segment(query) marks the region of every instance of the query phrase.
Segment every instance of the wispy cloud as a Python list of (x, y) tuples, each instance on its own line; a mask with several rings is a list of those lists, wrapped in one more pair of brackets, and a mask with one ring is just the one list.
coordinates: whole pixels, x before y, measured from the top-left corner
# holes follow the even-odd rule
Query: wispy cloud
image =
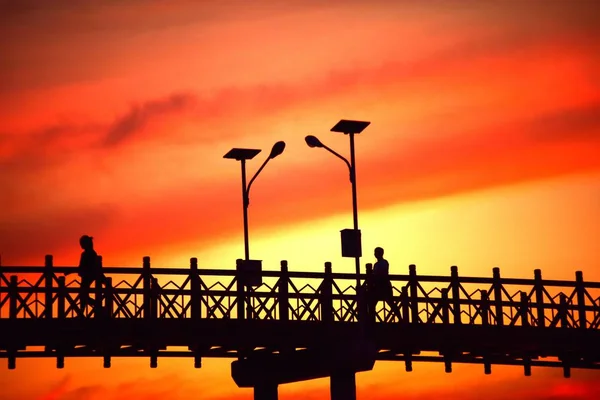
[[(419, 80), (437, 79), (444, 76), (450, 77), (473, 70), (473, 66), (489, 58), (510, 57), (541, 49), (535, 41), (529, 42), (518, 35), (501, 36), (470, 40), (424, 59), (411, 61), (401, 60), (386, 60), (377, 66), (345, 68), (334, 68), (319, 77), (314, 77), (304, 82), (286, 83), (272, 83), (241, 87), (225, 87), (213, 93), (177, 92), (156, 98), (134, 103), (112, 121), (71, 121), (55, 123), (40, 127), (31, 132), (7, 133), (0, 134), (0, 140), (5, 148), (0, 154), (7, 153), (6, 148), (13, 149), (11, 163), (22, 164), (16, 159), (23, 158), (33, 161), (43, 155), (49, 156), (60, 149), (62, 160), (66, 159), (70, 151), (96, 147), (112, 148), (124, 143), (144, 131), (152, 131), (152, 123), (166, 117), (175, 116), (178, 121), (190, 122), (199, 126), (211, 122), (229, 125), (242, 116), (259, 118), (287, 109), (307, 106), (316, 99), (323, 101), (363, 91), (377, 91), (389, 85), (410, 84)], [(568, 114), (562, 115), (559, 130), (570, 122), (588, 124), (595, 117), (597, 105), (591, 105), (589, 110), (564, 111), (571, 114), (571, 120), (566, 120)], [(160, 132), (147, 132), (147, 137), (177, 140), (177, 134), (168, 130)], [(600, 66), (600, 58), (578, 52), (590, 66)], [(198, 142), (207, 138), (197, 134)], [(540, 125), (553, 122), (539, 120)]]
[(538, 117), (531, 122), (530, 127), (534, 137), (542, 140), (575, 142), (573, 141), (588, 140), (593, 141), (600, 140), (600, 102), (597, 103), (587, 104), (577, 108), (568, 108), (552, 114)]
[(163, 99), (151, 100), (139, 105), (134, 105), (128, 112), (111, 123), (102, 144), (108, 147), (117, 145), (141, 132), (152, 119), (165, 115), (182, 112), (190, 109), (194, 102), (195, 98), (189, 94), (175, 94)]

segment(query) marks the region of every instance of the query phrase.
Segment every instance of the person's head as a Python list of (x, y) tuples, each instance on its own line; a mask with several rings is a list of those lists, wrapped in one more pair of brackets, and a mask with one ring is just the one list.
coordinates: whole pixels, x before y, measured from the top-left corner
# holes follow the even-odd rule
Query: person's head
[(374, 251), (374, 255), (377, 259), (381, 259), (383, 256), (384, 252), (383, 248), (379, 247), (376, 247)]
[(93, 247), (93, 237), (86, 235), (84, 235), (80, 237), (80, 244), (81, 248), (85, 250), (94, 248)]

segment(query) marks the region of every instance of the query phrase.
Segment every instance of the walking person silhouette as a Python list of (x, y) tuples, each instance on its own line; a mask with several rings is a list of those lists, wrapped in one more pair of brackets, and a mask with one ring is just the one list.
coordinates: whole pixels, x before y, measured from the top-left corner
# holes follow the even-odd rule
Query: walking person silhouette
[(384, 253), (384, 249), (380, 247), (376, 247), (374, 251), (374, 255), (377, 261), (374, 265), (373, 269), (374, 285), (374, 289), (376, 296), (379, 300), (385, 300), (392, 295), (392, 290), (391, 283), (389, 279), (389, 262), (383, 258)]
[[(80, 307), (81, 313), (83, 316), (90, 299), (89, 294), (92, 283), (96, 282), (99, 284), (106, 283), (106, 278), (103, 273), (99, 257), (94, 249), (93, 241), (93, 237), (84, 234), (80, 239), (80, 245), (83, 250), (80, 258), (78, 275), (81, 277), (80, 291)], [(102, 300), (100, 299), (96, 299), (97, 302)]]
[(389, 262), (383, 257), (384, 253), (384, 249), (381, 247), (376, 247), (374, 251), (374, 255), (377, 260), (373, 267), (373, 291), (371, 299), (371, 312), (375, 313), (376, 303), (381, 300), (386, 302), (390, 307), (393, 313), (399, 318), (401, 318), (399, 310), (393, 301), (393, 290), (389, 275)]

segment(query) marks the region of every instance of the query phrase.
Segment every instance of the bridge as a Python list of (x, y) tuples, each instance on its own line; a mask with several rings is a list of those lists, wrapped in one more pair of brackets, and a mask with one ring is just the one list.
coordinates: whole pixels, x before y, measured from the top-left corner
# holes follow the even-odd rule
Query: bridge
[(53, 256), (47, 255), (43, 266), (0, 266), (0, 358), (7, 359), (8, 369), (15, 369), (19, 358), (55, 358), (57, 368), (63, 368), (68, 357), (99, 357), (105, 368), (110, 368), (112, 359), (120, 357), (148, 357), (151, 368), (156, 368), (161, 357), (190, 358), (197, 369), (206, 357), (232, 358), (232, 376), (238, 387), (253, 387), (255, 399), (277, 399), (277, 386), (286, 383), (322, 377), (331, 378), (331, 396), (334, 400), (355, 399), (355, 372), (371, 370), (376, 360), (403, 361), (408, 372), (416, 362), (438, 362), (449, 374), (453, 363), (482, 364), (484, 374), (490, 374), (494, 365), (510, 365), (523, 367), (525, 377), (531, 375), (533, 367), (563, 368), (565, 378), (570, 377), (571, 369), (600, 369), (600, 283), (584, 281), (582, 272), (576, 271), (574, 281), (544, 280), (540, 270), (535, 270), (531, 279), (504, 278), (495, 267), (491, 277), (460, 277), (457, 266), (451, 266), (449, 276), (419, 275), (415, 265), (410, 265), (406, 275), (390, 275), (394, 294), (385, 301), (375, 301), (366, 289), (372, 281), (372, 265), (367, 263), (360, 287), (356, 288), (356, 274), (333, 273), (331, 263), (326, 263), (323, 272), (294, 272), (285, 260), (275, 269), (255, 272), (238, 269), (202, 269), (193, 257), (188, 268), (151, 268), (150, 257), (144, 257), (141, 267), (103, 267), (107, 282), (92, 289), (92, 303), (82, 308), (78, 298), (81, 293), (75, 267), (53, 265)]

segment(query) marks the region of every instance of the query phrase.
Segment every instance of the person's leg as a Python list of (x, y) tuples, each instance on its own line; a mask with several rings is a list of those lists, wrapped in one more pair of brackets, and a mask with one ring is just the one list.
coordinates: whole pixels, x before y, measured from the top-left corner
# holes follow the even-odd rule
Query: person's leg
[(384, 301), (388, 304), (392, 313), (398, 320), (399, 323), (402, 319), (399, 308), (397, 305), (394, 301), (393, 296), (393, 288), (392, 283), (388, 281), (386, 284), (385, 297)]
[(371, 292), (369, 296), (369, 309), (370, 317), (372, 322), (376, 322), (377, 318), (377, 309), (376, 311), (377, 304), (379, 300), (380, 295), (379, 293), (379, 289), (377, 286), (373, 286)]
[(86, 277), (84, 279), (82, 276), (81, 280), (80, 289), (80, 312), (82, 316), (85, 316), (85, 312), (90, 299), (89, 296), (90, 288), (92, 281), (92, 280)]
[(394, 302), (392, 294), (386, 298), (387, 305), (388, 304), (393, 315), (397, 318), (398, 322), (402, 322), (402, 317), (398, 305)]
[(105, 289), (106, 289), (108, 281), (108, 278), (102, 273), (100, 273), (96, 278), (97, 284), (102, 287), (102, 292), (103, 294)]
[(104, 287), (107, 281), (105, 275), (100, 273), (93, 277), (94, 287), (94, 293), (95, 295), (93, 305), (93, 313), (95, 314), (102, 310), (102, 305), (104, 297)]

